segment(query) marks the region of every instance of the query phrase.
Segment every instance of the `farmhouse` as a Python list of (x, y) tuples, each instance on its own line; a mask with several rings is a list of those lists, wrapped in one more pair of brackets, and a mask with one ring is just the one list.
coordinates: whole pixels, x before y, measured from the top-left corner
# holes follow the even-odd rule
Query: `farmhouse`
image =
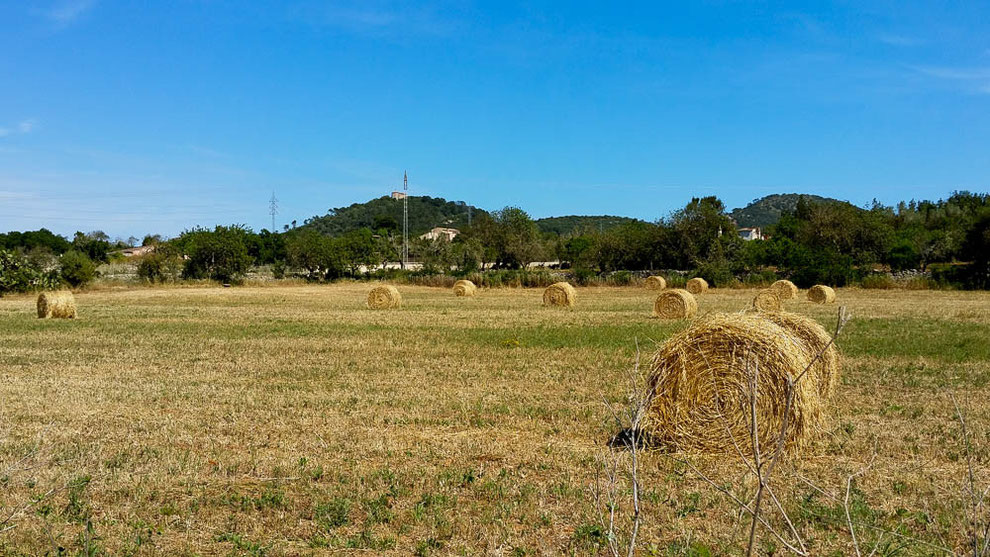
[(740, 237), (744, 240), (763, 240), (764, 237), (760, 228), (758, 227), (744, 227), (738, 229), (738, 233)]
[(394, 199), (399, 200), (407, 198), (407, 194), (403, 192), (397, 191), (393, 191), (391, 194), (391, 198)]
[(428, 240), (434, 240), (442, 238), (451, 241), (460, 233), (459, 229), (439, 227), (435, 227), (418, 238)]
[(118, 252), (121, 255), (125, 257), (132, 257), (145, 255), (151, 253), (155, 251), (155, 245), (149, 245), (147, 246), (143, 246), (127, 248), (123, 249)]

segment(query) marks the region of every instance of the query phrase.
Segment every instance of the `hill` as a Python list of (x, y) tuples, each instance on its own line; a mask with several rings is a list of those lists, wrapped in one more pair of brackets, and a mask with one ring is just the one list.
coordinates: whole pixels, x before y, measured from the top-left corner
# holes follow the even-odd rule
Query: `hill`
[[(372, 228), (394, 228), (401, 230), (403, 210), (403, 201), (384, 196), (364, 203), (356, 203), (349, 206), (329, 209), (326, 215), (314, 217), (307, 220), (304, 226), (332, 236), (340, 235), (349, 231), (365, 227)], [(435, 198), (427, 196), (410, 196), (408, 205), (409, 209), (409, 230), (411, 236), (421, 235), (436, 226), (458, 228), (467, 226), (469, 210), (473, 218), (486, 213), (484, 210), (471, 206), (462, 201), (448, 201), (442, 198)]]
[(559, 235), (565, 235), (586, 230), (605, 230), (629, 223), (638, 222), (638, 219), (627, 217), (605, 215), (597, 216), (582, 216), (572, 215), (568, 216), (541, 218), (535, 221), (541, 232)]
[(765, 227), (777, 223), (783, 213), (793, 211), (796, 207), (799, 199), (803, 197), (813, 203), (824, 203), (839, 202), (841, 201), (811, 194), (775, 194), (756, 199), (745, 207), (733, 209), (729, 215), (741, 227)]

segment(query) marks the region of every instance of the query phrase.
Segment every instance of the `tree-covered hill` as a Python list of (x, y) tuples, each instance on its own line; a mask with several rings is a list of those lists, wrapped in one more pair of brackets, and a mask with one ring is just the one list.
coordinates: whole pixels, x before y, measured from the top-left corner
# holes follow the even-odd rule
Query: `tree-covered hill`
[(792, 212), (796, 207), (799, 199), (803, 198), (812, 203), (818, 203), (837, 202), (837, 200), (814, 195), (802, 194), (773, 194), (755, 200), (743, 208), (734, 209), (730, 215), (740, 227), (766, 227), (777, 223), (783, 213)]
[[(363, 203), (356, 203), (347, 207), (333, 208), (324, 215), (307, 219), (304, 226), (328, 235), (336, 236), (361, 228), (393, 228), (401, 231), (403, 211), (403, 201), (386, 196)], [(462, 201), (448, 201), (442, 198), (435, 198), (427, 196), (409, 196), (409, 235), (420, 235), (435, 227), (463, 228), (467, 225), (469, 212), (473, 218), (487, 213), (484, 210), (471, 206)]]
[(542, 218), (535, 221), (541, 232), (564, 236), (576, 233), (607, 230), (628, 223), (638, 222), (638, 219), (627, 217), (605, 215), (597, 216), (585, 216), (572, 215), (568, 216)]

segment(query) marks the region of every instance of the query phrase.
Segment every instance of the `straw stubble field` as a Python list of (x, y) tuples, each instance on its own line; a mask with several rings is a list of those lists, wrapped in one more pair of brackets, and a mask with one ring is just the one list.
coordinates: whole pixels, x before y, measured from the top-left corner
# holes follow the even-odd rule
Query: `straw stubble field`
[[(366, 309), (367, 283), (304, 287), (151, 289), (78, 293), (78, 320), (37, 320), (32, 297), (0, 299), (0, 553), (29, 554), (104, 550), (114, 554), (308, 554), (348, 548), (388, 554), (590, 554), (606, 543), (591, 490), (606, 441), (617, 431), (602, 401), (622, 404), (638, 343), (645, 353), (688, 323), (650, 318), (655, 292), (633, 288), (579, 288), (578, 305), (570, 309), (544, 308), (540, 289), (481, 290), (475, 297), (455, 297), (446, 289), (402, 287), (403, 308), (386, 312)], [(831, 406), (827, 434), (775, 471), (775, 491), (812, 554), (851, 554), (846, 507), (861, 545), (870, 550), (879, 539), (881, 554), (927, 555), (966, 550), (972, 507), (966, 493), (969, 461), (983, 490), (989, 482), (990, 297), (987, 293), (839, 290), (838, 297), (854, 317), (838, 342), (844, 357), (842, 377)], [(642, 554), (673, 555), (740, 554), (749, 526), (733, 503), (698, 477), (695, 468), (739, 494), (753, 494), (755, 482), (739, 458), (639, 453), (643, 501)], [(699, 314), (748, 308), (756, 291), (711, 291), (699, 297)], [(837, 307), (812, 304), (801, 296), (785, 305), (831, 328)], [(968, 452), (951, 394), (963, 409), (972, 445)], [(781, 552), (781, 545), (764, 531), (758, 549)], [(849, 505), (843, 505), (847, 477), (873, 462), (850, 486)]]

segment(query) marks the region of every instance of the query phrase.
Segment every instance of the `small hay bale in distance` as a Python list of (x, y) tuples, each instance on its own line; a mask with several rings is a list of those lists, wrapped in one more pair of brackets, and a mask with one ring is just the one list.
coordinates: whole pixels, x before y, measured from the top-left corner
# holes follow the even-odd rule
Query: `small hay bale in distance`
[(650, 276), (645, 279), (645, 287), (650, 290), (664, 290), (666, 287), (666, 280), (661, 276), (657, 276), (653, 275), (655, 276)]
[(830, 287), (822, 285), (816, 285), (809, 289), (807, 296), (809, 301), (820, 304), (834, 303), (836, 299), (835, 291)]
[(549, 307), (571, 307), (575, 305), (576, 301), (576, 291), (573, 286), (566, 282), (557, 282), (546, 288), (543, 294), (543, 305)]
[(805, 345), (806, 352), (812, 360), (821, 352), (821, 357), (814, 361), (805, 380), (809, 380), (816, 384), (821, 398), (826, 401), (832, 397), (838, 383), (840, 372), (840, 363), (838, 350), (834, 343), (830, 344), (831, 336), (822, 326), (812, 319), (798, 314), (786, 312), (764, 314), (764, 317), (785, 329)]
[(697, 302), (694, 296), (689, 292), (683, 289), (672, 289), (664, 292), (657, 297), (654, 303), (653, 314), (657, 317), (663, 319), (680, 319), (693, 317), (697, 311)]
[(781, 301), (796, 299), (798, 295), (798, 288), (794, 283), (788, 280), (777, 280), (768, 288), (776, 294)]
[(752, 302), (753, 308), (762, 312), (780, 312), (782, 309), (782, 303), (780, 298), (777, 293), (770, 289), (766, 289), (760, 291), (754, 298)]
[(786, 400), (789, 382), (798, 376), (810, 363), (804, 347), (786, 330), (756, 313), (711, 314), (665, 342), (654, 356), (649, 381), (651, 396), (643, 422), (644, 437), (657, 446), (674, 451), (733, 454), (738, 450), (752, 454), (751, 425), (752, 380), (757, 377), (756, 406), (758, 439), (762, 447), (774, 447), (786, 417), (785, 447), (798, 450), (810, 435), (821, 428), (822, 404), (814, 381), (800, 380), (794, 386), (793, 404), (787, 409)]
[(459, 297), (472, 296), (476, 293), (477, 287), (471, 280), (459, 280), (454, 283), (453, 290), (454, 295)]
[(52, 291), (40, 293), (37, 300), (37, 310), (38, 318), (46, 319), (51, 318), (65, 318), (72, 319), (77, 317), (77, 310), (75, 300), (71, 291), (63, 290), (65, 291)]
[(401, 295), (397, 288), (391, 285), (378, 285), (369, 292), (367, 303), (368, 307), (372, 309), (388, 309), (399, 308), (401, 305)]
[(704, 293), (709, 289), (709, 285), (705, 279), (698, 277), (688, 280), (685, 287), (687, 291), (694, 295), (698, 295)]

